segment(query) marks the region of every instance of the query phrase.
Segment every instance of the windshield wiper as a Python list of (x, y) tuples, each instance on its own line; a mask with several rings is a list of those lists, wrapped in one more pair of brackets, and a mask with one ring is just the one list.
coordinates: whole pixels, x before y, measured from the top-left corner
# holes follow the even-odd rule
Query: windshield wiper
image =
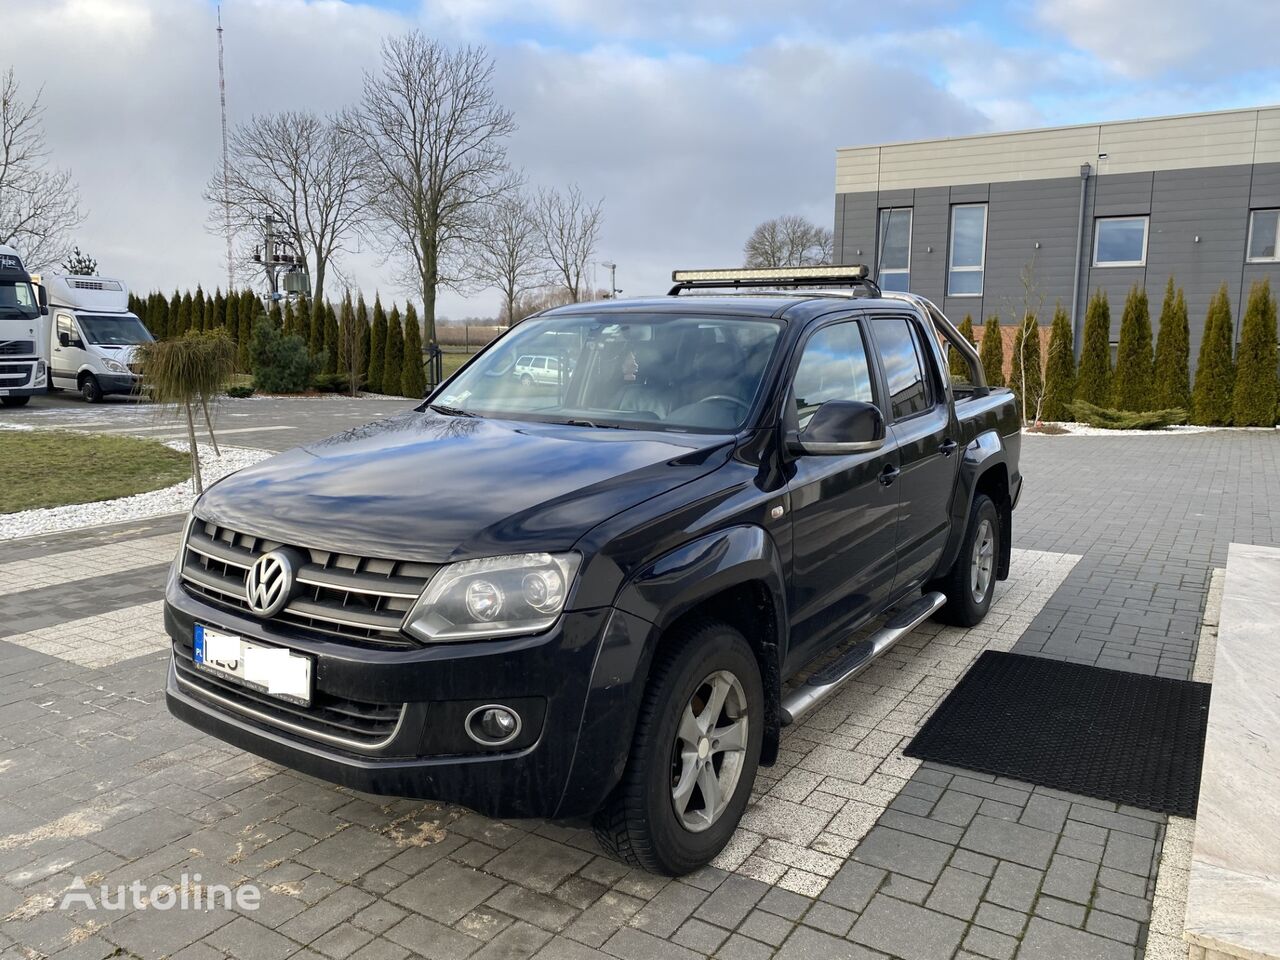
[(475, 418), (479, 416), (478, 414), (458, 408), (441, 404), (431, 403), (428, 407), (435, 411), (449, 416)]
[(609, 423), (599, 423), (583, 418), (570, 418), (560, 421), (551, 421), (567, 425), (578, 426), (582, 426), (599, 429), (623, 429), (620, 425)]

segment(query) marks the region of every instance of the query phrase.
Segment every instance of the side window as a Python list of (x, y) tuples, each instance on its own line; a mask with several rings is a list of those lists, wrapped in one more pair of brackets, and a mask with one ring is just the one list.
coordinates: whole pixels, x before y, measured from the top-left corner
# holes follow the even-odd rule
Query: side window
[(894, 419), (902, 419), (931, 408), (930, 392), (925, 374), (925, 361), (921, 354), (919, 335), (906, 318), (880, 317), (873, 320), (877, 344), (884, 369)]
[(57, 318), (57, 330), (60, 340), (64, 333), (72, 341), (76, 340), (78, 336), (73, 320), (69, 315), (59, 314)]
[(857, 322), (844, 322), (825, 327), (814, 334), (806, 343), (794, 377), (793, 400), (799, 427), (803, 429), (819, 406), (829, 400), (853, 400), (874, 403), (869, 367), (860, 327)]

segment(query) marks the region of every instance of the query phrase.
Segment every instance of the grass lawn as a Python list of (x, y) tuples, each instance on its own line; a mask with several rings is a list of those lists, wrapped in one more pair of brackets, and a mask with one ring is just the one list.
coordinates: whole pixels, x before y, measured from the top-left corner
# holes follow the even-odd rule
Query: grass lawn
[(62, 431), (4, 431), (0, 431), (0, 514), (31, 509), (101, 501), (163, 488), (184, 480), (191, 474), (189, 456), (155, 441), (129, 437), (93, 435)]

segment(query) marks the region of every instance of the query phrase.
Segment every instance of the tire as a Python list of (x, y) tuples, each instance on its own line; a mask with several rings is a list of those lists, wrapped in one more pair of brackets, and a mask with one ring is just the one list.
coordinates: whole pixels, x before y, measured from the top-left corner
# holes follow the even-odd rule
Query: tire
[[(598, 842), (621, 860), (656, 873), (676, 876), (686, 874), (710, 862), (723, 848), (735, 831), (749, 800), (760, 757), (764, 722), (764, 696), (759, 666), (751, 647), (739, 632), (718, 621), (702, 621), (683, 630), (664, 647), (652, 669), (638, 719), (631, 751), (621, 780), (593, 821)], [(705, 734), (709, 723), (711, 731), (734, 731), (743, 748), (715, 750), (722, 740)], [(722, 689), (721, 708), (710, 718), (711, 693)], [(703, 783), (720, 793), (720, 803), (708, 802)], [(683, 814), (676, 807), (683, 800)]]
[(936, 614), (936, 619), (951, 625), (973, 627), (986, 617), (992, 602), (1001, 547), (1001, 530), (998, 513), (992, 499), (980, 493), (974, 499), (961, 547), (951, 570), (930, 586), (946, 594), (947, 602)]
[(30, 400), (30, 396), (25, 395), (13, 396), (0, 397), (0, 404), (7, 408), (21, 407), (27, 405)]
[(531, 387), (534, 382), (532, 377), (527, 373), (521, 375), (520, 382), (523, 387)]
[(102, 401), (104, 395), (100, 385), (96, 377), (91, 373), (87, 373), (80, 378), (79, 385), (81, 395), (84, 400), (89, 403), (97, 403)]

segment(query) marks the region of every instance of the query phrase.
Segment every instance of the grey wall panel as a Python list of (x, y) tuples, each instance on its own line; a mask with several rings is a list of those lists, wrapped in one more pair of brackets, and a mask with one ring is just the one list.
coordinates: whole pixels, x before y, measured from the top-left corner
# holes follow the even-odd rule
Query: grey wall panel
[[(995, 183), (991, 185), (988, 216), (987, 265), (985, 281), (987, 312), (995, 311), (1012, 322), (1028, 306), (1039, 311), (1042, 322), (1047, 322), (1058, 300), (1069, 310), (1075, 258), (1075, 245), (1079, 206), (1079, 180), (1073, 177), (1049, 180)], [(1026, 303), (1022, 280), (1023, 269), (1029, 270), (1033, 285), (1030, 304)]]
[(834, 204), (832, 258), (832, 263), (838, 264), (844, 262), (842, 258), (844, 223), (844, 195), (837, 195)]
[(937, 302), (941, 304), (944, 313), (958, 326), (966, 314), (972, 317), (975, 326), (981, 326), (986, 316), (992, 312), (999, 313), (998, 308), (994, 306), (988, 310), (985, 306), (989, 299), (985, 295), (981, 297), (966, 296), (962, 297), (945, 297)]
[(842, 194), (844, 201), (844, 216), (842, 232), (838, 240), (839, 261), (846, 263), (872, 263), (874, 259), (877, 211), (877, 198), (874, 193)]
[(1130, 173), (1112, 175), (1106, 174), (1094, 177), (1094, 216), (1099, 217), (1148, 214), (1150, 210), (1153, 173)]
[(989, 185), (985, 183), (974, 183), (972, 184), (961, 184), (949, 186), (951, 203), (986, 202), (989, 198)]
[(914, 202), (914, 189), (897, 189), (878, 192), (878, 203), (881, 208), (890, 207), (911, 207)]
[(1169, 274), (1184, 288), (1188, 306), (1193, 367), (1198, 352), (1208, 303), (1222, 282), (1226, 281), (1232, 302), (1234, 319), (1239, 319), (1251, 177), (1249, 166), (1160, 171), (1155, 175), (1147, 266), (1148, 292), (1157, 311)]
[(1253, 170), (1251, 189), (1250, 207), (1257, 208), (1280, 207), (1280, 163), (1256, 164)]
[(946, 187), (916, 189), (914, 202), (911, 261), (911, 290), (940, 304), (944, 293), (947, 239), (949, 235), (949, 218), (950, 214), (949, 191)]

